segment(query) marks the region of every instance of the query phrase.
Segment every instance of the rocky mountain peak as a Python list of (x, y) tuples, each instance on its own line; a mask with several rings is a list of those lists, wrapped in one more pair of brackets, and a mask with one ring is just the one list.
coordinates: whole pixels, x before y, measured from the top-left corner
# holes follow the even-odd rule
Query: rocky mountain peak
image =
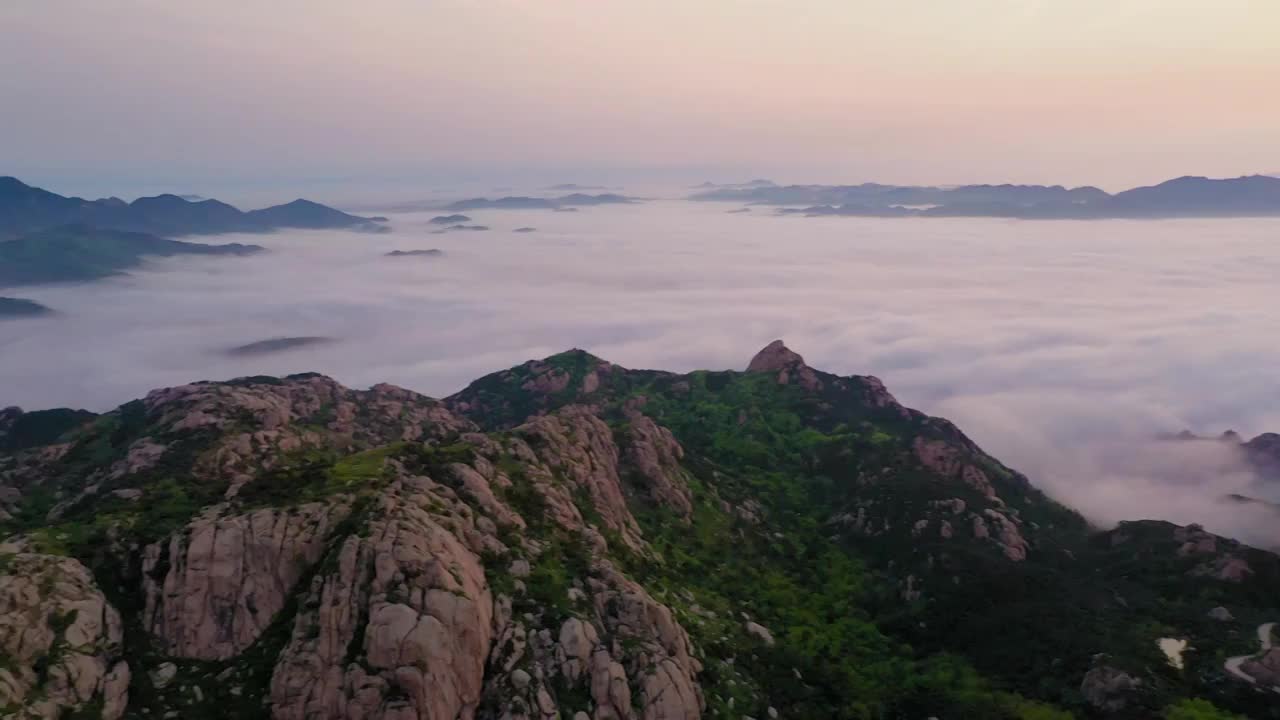
[[(1169, 627), (1188, 642), (1186, 693), (1219, 693), (1222, 678), (1223, 620), (1204, 630), (1206, 612), (1219, 605), (1237, 617), (1267, 619), (1280, 583), (1280, 558), (1196, 527), (1139, 521), (1102, 534), (972, 442), (954, 424), (899, 405), (876, 377), (822, 373), (777, 340), (754, 357), (747, 372), (628, 370), (576, 349), (490, 374), (442, 401), (386, 384), (359, 391), (315, 373), (197, 383), (159, 390), (102, 415), (66, 409), (21, 413), (6, 440), (0, 409), (0, 708), (30, 717), (193, 717), (400, 720), (417, 717), (486, 720), (697, 720), (716, 717), (833, 717), (835, 709), (863, 702), (878, 717), (1029, 717), (1071, 692), (1083, 696), (1092, 717), (1127, 716), (1169, 700), (1149, 659)], [(1271, 698), (1219, 695), (1250, 718)], [(1243, 672), (1262, 681), (1272, 661), (1261, 657)], [(1150, 630), (1134, 630), (1133, 617), (1152, 618)]]
[(782, 339), (778, 339), (771, 342), (754, 356), (747, 367), (747, 372), (772, 372), (798, 365), (805, 365), (803, 357), (788, 348)]

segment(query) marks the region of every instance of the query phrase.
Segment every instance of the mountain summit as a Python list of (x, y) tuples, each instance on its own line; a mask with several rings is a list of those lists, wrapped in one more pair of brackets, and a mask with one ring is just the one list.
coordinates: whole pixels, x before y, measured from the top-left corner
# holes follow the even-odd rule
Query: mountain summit
[[(1154, 717), (1173, 707), (1211, 708), (1202, 698), (1252, 717), (1271, 717), (1274, 699), (1252, 683), (1266, 683), (1277, 659), (1255, 642), (1280, 593), (1280, 558), (1195, 527), (1141, 520), (1100, 532), (973, 443), (953, 423), (903, 407), (873, 377), (824, 373), (777, 340), (758, 354), (746, 372), (631, 370), (577, 349), (494, 373), (439, 401), (389, 384), (355, 391), (317, 373), (202, 382), (156, 391), (103, 415), (67, 410), (0, 412), (0, 707), (24, 717), (413, 718), (684, 720), (707, 718), (973, 717), (978, 718)], [(1175, 665), (1162, 649), (1171, 638), (1180, 649)]]
[(765, 372), (781, 370), (794, 365), (804, 365), (803, 357), (786, 347), (781, 339), (773, 341), (754, 356), (747, 367), (747, 372)]

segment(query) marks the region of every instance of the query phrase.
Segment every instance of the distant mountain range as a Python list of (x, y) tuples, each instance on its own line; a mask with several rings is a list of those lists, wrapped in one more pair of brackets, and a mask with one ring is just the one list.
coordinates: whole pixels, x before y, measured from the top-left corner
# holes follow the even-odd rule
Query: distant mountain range
[(545, 198), (522, 196), (508, 196), (494, 199), (484, 198), (472, 198), (455, 202), (447, 206), (447, 210), (460, 211), (491, 209), (557, 209), (569, 207), (602, 205), (607, 204), (628, 204), (638, 202), (634, 199), (614, 193), (595, 194), (573, 193), (555, 198)]
[(573, 191), (596, 190), (605, 190), (610, 189), (605, 186), (595, 185), (582, 185), (574, 183), (562, 183), (550, 186), (546, 189), (554, 191)]
[(802, 206), (782, 209), (781, 213), (811, 216), (833, 215), (883, 217), (1002, 217), (1034, 219), (1078, 219), (1280, 216), (1280, 178), (1256, 175), (1227, 179), (1185, 176), (1154, 185), (1111, 194), (1092, 186), (1069, 188), (1058, 185), (965, 185), (953, 187), (887, 185), (872, 183), (848, 186), (816, 185), (718, 187), (694, 194), (693, 200), (729, 201), (763, 205)]
[(212, 245), (171, 240), (148, 234), (90, 227), (85, 225), (66, 225), (27, 233), (15, 239), (0, 242), (0, 287), (60, 282), (74, 282), (98, 279), (120, 273), (141, 263), (143, 256), (170, 256), (186, 254), (215, 255), (245, 255), (263, 251), (261, 246), (236, 243)]
[(9, 318), (32, 317), (50, 314), (52, 312), (48, 307), (30, 300), (6, 297), (0, 297), (0, 320)]
[(221, 201), (168, 194), (138, 199), (130, 203), (115, 197), (95, 200), (64, 196), (26, 184), (13, 177), (0, 177), (0, 239), (12, 238), (27, 233), (65, 225), (83, 225), (103, 229), (148, 233), (159, 236), (174, 236), (236, 232), (262, 232), (285, 228), (378, 230), (382, 228), (378, 223), (385, 219), (351, 215), (317, 203), (301, 199), (286, 204), (245, 212)]
[(703, 190), (712, 189), (744, 189), (770, 187), (777, 187), (776, 183), (770, 180), (761, 178), (756, 178), (743, 183), (715, 183), (707, 180), (693, 188)]

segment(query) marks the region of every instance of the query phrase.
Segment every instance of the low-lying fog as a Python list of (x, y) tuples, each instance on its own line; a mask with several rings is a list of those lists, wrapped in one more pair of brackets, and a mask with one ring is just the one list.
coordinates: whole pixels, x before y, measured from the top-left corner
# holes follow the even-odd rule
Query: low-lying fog
[[(1145, 441), (1159, 431), (1280, 431), (1280, 220), (1042, 221), (774, 217), (765, 209), (730, 215), (730, 205), (659, 201), (639, 205), (585, 208), (581, 212), (495, 211), (468, 213), (491, 230), (431, 234), (427, 212), (395, 216), (391, 235), (299, 232), (206, 239), (260, 243), (273, 252), (258, 257), (160, 259), (126, 277), (85, 285), (7, 290), (59, 310), (58, 317), (0, 322), (0, 403), (35, 408), (68, 405), (102, 411), (160, 386), (243, 375), (320, 371), (356, 387), (387, 381), (440, 397), (482, 374), (577, 346), (625, 366), (678, 370), (743, 367), (757, 349), (778, 336), (822, 370), (879, 375), (904, 403), (954, 420), (984, 447), (1101, 523), (1146, 516), (1193, 522), (1261, 542), (1280, 543), (1275, 517), (1216, 502), (1226, 492), (1260, 493), (1215, 442), (1175, 446)], [(333, 339), (272, 353), (227, 351), (285, 335)], [(443, 256), (385, 257), (388, 251), (440, 248)]]

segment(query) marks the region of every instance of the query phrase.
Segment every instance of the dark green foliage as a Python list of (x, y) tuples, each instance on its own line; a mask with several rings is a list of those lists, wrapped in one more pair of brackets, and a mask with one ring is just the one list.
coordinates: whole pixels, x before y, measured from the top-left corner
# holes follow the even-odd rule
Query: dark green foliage
[(1237, 715), (1221, 710), (1208, 701), (1201, 699), (1190, 699), (1180, 701), (1166, 708), (1161, 716), (1166, 720), (1244, 720), (1243, 716)]
[(497, 464), (498, 469), (504, 472), (512, 481), (511, 486), (498, 489), (498, 495), (523, 517), (533, 530), (544, 530), (547, 525), (547, 507), (545, 498), (517, 462), (509, 457), (502, 457)]
[(100, 720), (103, 716), (103, 703), (100, 698), (96, 698), (64, 713), (59, 720)]
[(0, 319), (26, 317), (36, 317), (50, 314), (54, 311), (41, 304), (33, 301), (19, 298), (0, 297)]
[[(1063, 712), (1021, 697), (1034, 697), (1084, 713), (1078, 684), (1099, 652), (1148, 680), (1133, 710), (1151, 714), (1180, 694), (1210, 692), (1200, 679), (1213, 675), (1172, 672), (1154, 644), (1157, 637), (1206, 625), (1202, 613), (1228, 596), (1251, 606), (1263, 601), (1247, 587), (1228, 591), (1219, 583), (1155, 569), (1167, 579), (1163, 588), (1133, 581), (1120, 571), (1099, 577), (1088, 524), (1076, 513), (1048, 499), (1021, 476), (988, 457), (949, 423), (868, 403), (862, 398), (878, 389), (866, 380), (822, 375), (820, 391), (780, 384), (771, 373), (697, 372), (689, 375), (633, 374), (611, 379), (604, 411), (623, 440), (627, 421), (617, 409), (630, 396), (644, 396), (643, 411), (672, 430), (685, 448), (691, 486), (699, 500), (691, 526), (659, 511), (640, 516), (655, 557), (631, 553), (615, 537), (609, 542), (616, 560), (648, 587), (668, 588), (664, 601), (679, 606), (682, 591), (692, 591), (700, 608), (721, 607), (726, 614), (744, 608), (776, 632), (778, 647), (744, 651), (741, 626), (684, 616), (708, 659), (703, 679), (712, 707), (734, 698), (734, 712), (757, 716), (768, 703), (802, 717), (1064, 717)], [(931, 501), (958, 498), (981, 508), (987, 499), (961, 482), (944, 482), (915, 461), (911, 445), (916, 438), (939, 439), (968, 451), (1036, 540), (1027, 562), (1009, 563), (992, 543), (914, 537), (909, 529)], [(870, 507), (890, 528), (872, 537), (844, 534), (826, 524), (834, 514)], [(506, 379), (504, 413), (481, 416), (508, 425), (529, 404), (519, 375)], [(720, 501), (758, 503), (767, 535), (715, 508)], [(908, 604), (899, 597), (906, 575), (914, 574), (925, 592), (922, 600)], [(538, 511), (518, 480), (508, 499), (536, 517)], [(536, 411), (548, 412), (575, 398), (539, 397)], [(1279, 587), (1264, 562), (1259, 592)], [(810, 668), (805, 684), (792, 682), (795, 667)], [(728, 671), (710, 660), (730, 656), (738, 660)], [(574, 497), (580, 508), (591, 507), (586, 497)]]
[(518, 598), (515, 608), (516, 612), (533, 612), (542, 614), (550, 626), (554, 627), (580, 610), (569, 598), (569, 591), (575, 581), (584, 583), (590, 575), (590, 557), (582, 539), (558, 531), (551, 537), (551, 541), (541, 554), (531, 562), (532, 570), (526, 581), (527, 592)]
[(225, 381), (226, 385), (234, 387), (251, 387), (255, 385), (262, 385), (281, 386), (285, 384), (285, 380), (272, 376), (260, 376), (247, 376)]
[(386, 218), (367, 218), (347, 214), (320, 204), (300, 199), (286, 204), (246, 212), (214, 199), (193, 199), (170, 194), (139, 198), (128, 204), (115, 198), (93, 200), (64, 196), (24, 184), (14, 177), (0, 177), (0, 239), (70, 224), (120, 231), (144, 232), (164, 236), (237, 232), (263, 232), (285, 227), (308, 228), (349, 228), (366, 231), (377, 230), (376, 222)]
[(97, 415), (89, 411), (62, 408), (28, 412), (18, 416), (5, 434), (0, 437), (0, 450), (16, 451), (55, 443), (66, 434), (94, 419)]
[[(0, 524), (0, 532), (27, 532), (40, 550), (89, 560), (112, 551), (113, 539), (145, 544), (159, 540), (187, 523), (201, 509), (219, 501), (226, 488), (225, 483), (194, 478), (191, 470), (198, 457), (216, 438), (210, 431), (189, 431), (170, 434), (155, 432), (142, 401), (134, 401), (58, 436), (72, 442), (71, 448), (56, 464), (57, 471), (38, 484), (23, 489), (23, 501), (12, 519)], [(168, 446), (155, 464), (131, 475), (105, 476), (104, 471), (125, 457), (131, 444), (146, 435)], [(130, 501), (110, 494), (119, 487), (142, 490), (144, 501)], [(81, 497), (81, 490), (92, 478), (99, 491)], [(55, 506), (61, 506), (58, 519), (50, 523), (49, 514)]]
[[(485, 376), (473, 382), (452, 398), (469, 406), (468, 415), (491, 431), (512, 428), (531, 416), (552, 411), (571, 403), (592, 399), (623, 397), (654, 379), (668, 374), (652, 371), (608, 371), (603, 361), (587, 352), (575, 349)], [(597, 371), (598, 388), (590, 393), (585, 392), (584, 379), (593, 370)], [(546, 381), (546, 388), (563, 384), (563, 389), (556, 391), (541, 390), (538, 379)]]
[[(699, 505), (690, 528), (662, 512), (645, 516), (642, 526), (660, 558), (654, 562), (624, 554), (618, 558), (629, 572), (673, 606), (705, 657), (701, 680), (712, 716), (744, 714), (761, 717), (770, 705), (787, 717), (840, 718), (924, 717), (945, 712), (947, 717), (1018, 718), (1013, 709), (1025, 700), (1000, 692), (959, 657), (920, 655), (878, 629), (871, 610), (880, 603), (877, 575), (817, 533), (797, 528), (780, 538), (729, 516), (707, 503)], [(746, 612), (773, 632), (777, 645), (768, 647), (745, 632), (739, 612)], [(721, 661), (730, 656), (736, 660), (731, 667)]]
[(295, 505), (318, 500), (340, 493), (370, 493), (383, 486), (387, 477), (385, 465), (388, 458), (398, 456), (406, 450), (403, 442), (389, 445), (344, 456), (332, 451), (310, 451), (298, 453), (272, 468), (263, 471), (253, 480), (240, 489), (236, 501), (244, 507), (262, 507)]
[(470, 444), (462, 442), (446, 444), (407, 444), (400, 458), (410, 472), (426, 475), (440, 482), (448, 483), (452, 481), (448, 466), (454, 464), (469, 464), (475, 459), (475, 452)]
[(0, 286), (93, 280), (116, 274), (140, 264), (143, 256), (168, 256), (184, 254), (222, 255), (243, 255), (261, 251), (259, 246), (238, 244), (210, 245), (170, 240), (142, 233), (98, 229), (83, 225), (70, 225), (51, 229), (41, 230), (0, 243)]

